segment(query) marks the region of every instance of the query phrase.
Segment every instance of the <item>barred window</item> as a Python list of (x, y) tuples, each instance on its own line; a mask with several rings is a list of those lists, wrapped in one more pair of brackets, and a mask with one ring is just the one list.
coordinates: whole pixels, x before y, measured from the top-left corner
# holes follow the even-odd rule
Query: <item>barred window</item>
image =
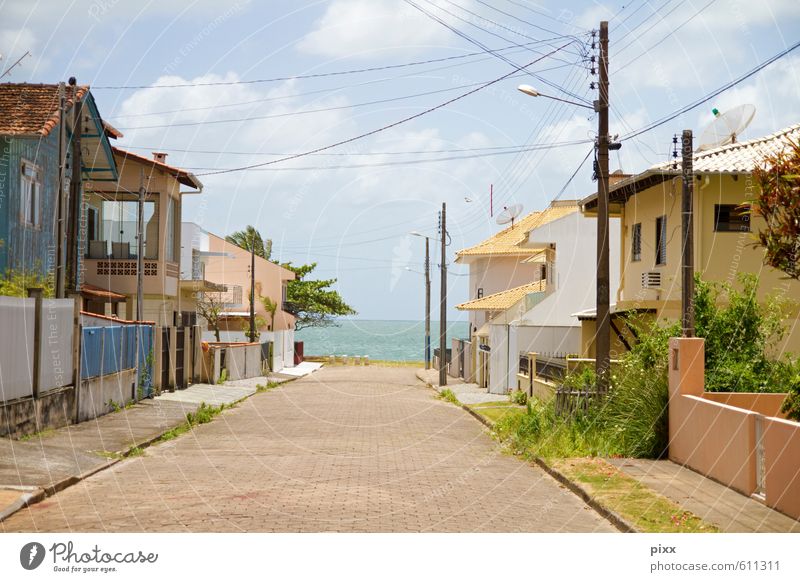
[(642, 245), (641, 236), (641, 223), (635, 223), (632, 228), (632, 247), (631, 249), (632, 261), (641, 261), (641, 249)]
[(656, 265), (666, 265), (667, 259), (667, 239), (666, 216), (662, 216), (656, 218)]

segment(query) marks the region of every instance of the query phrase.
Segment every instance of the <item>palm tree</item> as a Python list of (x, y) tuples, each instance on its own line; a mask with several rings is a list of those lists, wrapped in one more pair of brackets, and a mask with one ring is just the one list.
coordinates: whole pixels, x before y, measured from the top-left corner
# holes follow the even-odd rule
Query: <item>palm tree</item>
[(272, 239), (266, 239), (266, 241), (254, 226), (249, 225), (242, 231), (236, 231), (226, 237), (226, 241), (231, 243), (247, 251), (253, 251), (255, 255), (270, 261), (272, 246)]

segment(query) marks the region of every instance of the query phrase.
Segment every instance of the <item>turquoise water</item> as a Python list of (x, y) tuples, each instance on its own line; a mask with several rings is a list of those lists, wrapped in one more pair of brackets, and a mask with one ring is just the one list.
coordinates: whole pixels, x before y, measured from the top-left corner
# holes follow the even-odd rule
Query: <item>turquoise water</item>
[[(424, 321), (359, 320), (343, 319), (338, 327), (320, 328), (310, 328), (298, 331), (295, 335), (295, 341), (304, 341), (304, 353), (309, 356), (346, 355), (366, 355), (375, 360), (420, 361), (424, 360)], [(448, 325), (448, 348), (452, 338), (465, 338), (468, 334), (468, 323), (459, 321)], [(439, 343), (438, 332), (438, 322), (431, 321), (431, 355)]]

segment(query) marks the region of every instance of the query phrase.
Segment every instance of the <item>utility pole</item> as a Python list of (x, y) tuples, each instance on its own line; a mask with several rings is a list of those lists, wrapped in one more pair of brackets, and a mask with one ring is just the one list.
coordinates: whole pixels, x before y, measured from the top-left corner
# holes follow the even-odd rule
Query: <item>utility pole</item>
[(141, 378), (140, 361), (142, 353), (141, 336), (141, 322), (144, 318), (143, 313), (143, 272), (144, 236), (144, 206), (146, 194), (145, 184), (144, 169), (140, 169), (140, 185), (138, 194), (137, 213), (137, 275), (136, 328), (136, 378), (133, 399), (138, 399), (138, 390), (136, 390)]
[(69, 207), (69, 219), (67, 229), (67, 272), (68, 278), (67, 289), (74, 291), (80, 290), (82, 283), (82, 275), (79, 271), (81, 248), (79, 244), (80, 236), (82, 192), (82, 157), (81, 148), (82, 114), (83, 100), (79, 101), (77, 97), (77, 87), (75, 77), (70, 77), (69, 84), (73, 92), (73, 125), (71, 143), (71, 173)]
[(682, 332), (683, 337), (693, 337), (695, 330), (694, 305), (693, 301), (694, 291), (693, 231), (693, 189), (694, 185), (693, 166), (693, 136), (691, 130), (684, 130), (682, 134), (682, 236)]
[(254, 231), (251, 236), (251, 242), (250, 246), (251, 254), (251, 263), (250, 267), (251, 275), (250, 304), (250, 313), (249, 318), (250, 322), (249, 326), (250, 330), (249, 335), (250, 342), (255, 342), (256, 335), (255, 328), (255, 251), (255, 243), (256, 237)]
[(431, 361), (431, 348), (430, 325), (430, 312), (431, 290), (430, 265), (429, 244), (430, 240), (429, 237), (425, 237), (425, 286), (426, 290), (425, 305), (425, 344), (424, 348), (425, 360), (425, 370), (430, 369)]
[(439, 386), (447, 386), (446, 356), (447, 306), (447, 277), (446, 254), (446, 239), (447, 235), (446, 224), (446, 203), (442, 203), (440, 231), (441, 247), (441, 263), (440, 267), (441, 279), (440, 315), (439, 344), (440, 357), (439, 382)]
[(59, 106), (58, 147), (59, 161), (56, 217), (55, 272), (55, 298), (62, 298), (66, 297), (65, 288), (66, 278), (65, 274), (66, 260), (65, 252), (66, 226), (66, 211), (67, 207), (66, 200), (66, 159), (67, 155), (66, 136), (66, 107), (65, 82), (60, 82), (58, 88)]
[(599, 98), (595, 105), (598, 116), (597, 162), (598, 196), (597, 257), (596, 319), (596, 364), (597, 392), (602, 395), (608, 391), (609, 383), (610, 351), (610, 315), (609, 311), (610, 293), (609, 268), (609, 129), (608, 34), (608, 21), (600, 21)]

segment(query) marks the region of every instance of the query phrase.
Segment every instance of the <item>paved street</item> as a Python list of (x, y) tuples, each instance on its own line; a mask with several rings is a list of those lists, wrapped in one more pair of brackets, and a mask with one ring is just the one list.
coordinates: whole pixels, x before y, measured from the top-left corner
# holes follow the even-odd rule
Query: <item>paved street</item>
[(483, 426), (462, 409), (435, 399), (433, 392), (416, 379), (413, 368), (330, 367), (266, 393), (257, 394), (192, 433), (148, 449), (144, 456), (127, 459), (0, 523), (0, 531), (282, 531), (498, 531), (502, 532), (565, 531), (616, 531), (611, 525), (539, 469), (502, 454)]

